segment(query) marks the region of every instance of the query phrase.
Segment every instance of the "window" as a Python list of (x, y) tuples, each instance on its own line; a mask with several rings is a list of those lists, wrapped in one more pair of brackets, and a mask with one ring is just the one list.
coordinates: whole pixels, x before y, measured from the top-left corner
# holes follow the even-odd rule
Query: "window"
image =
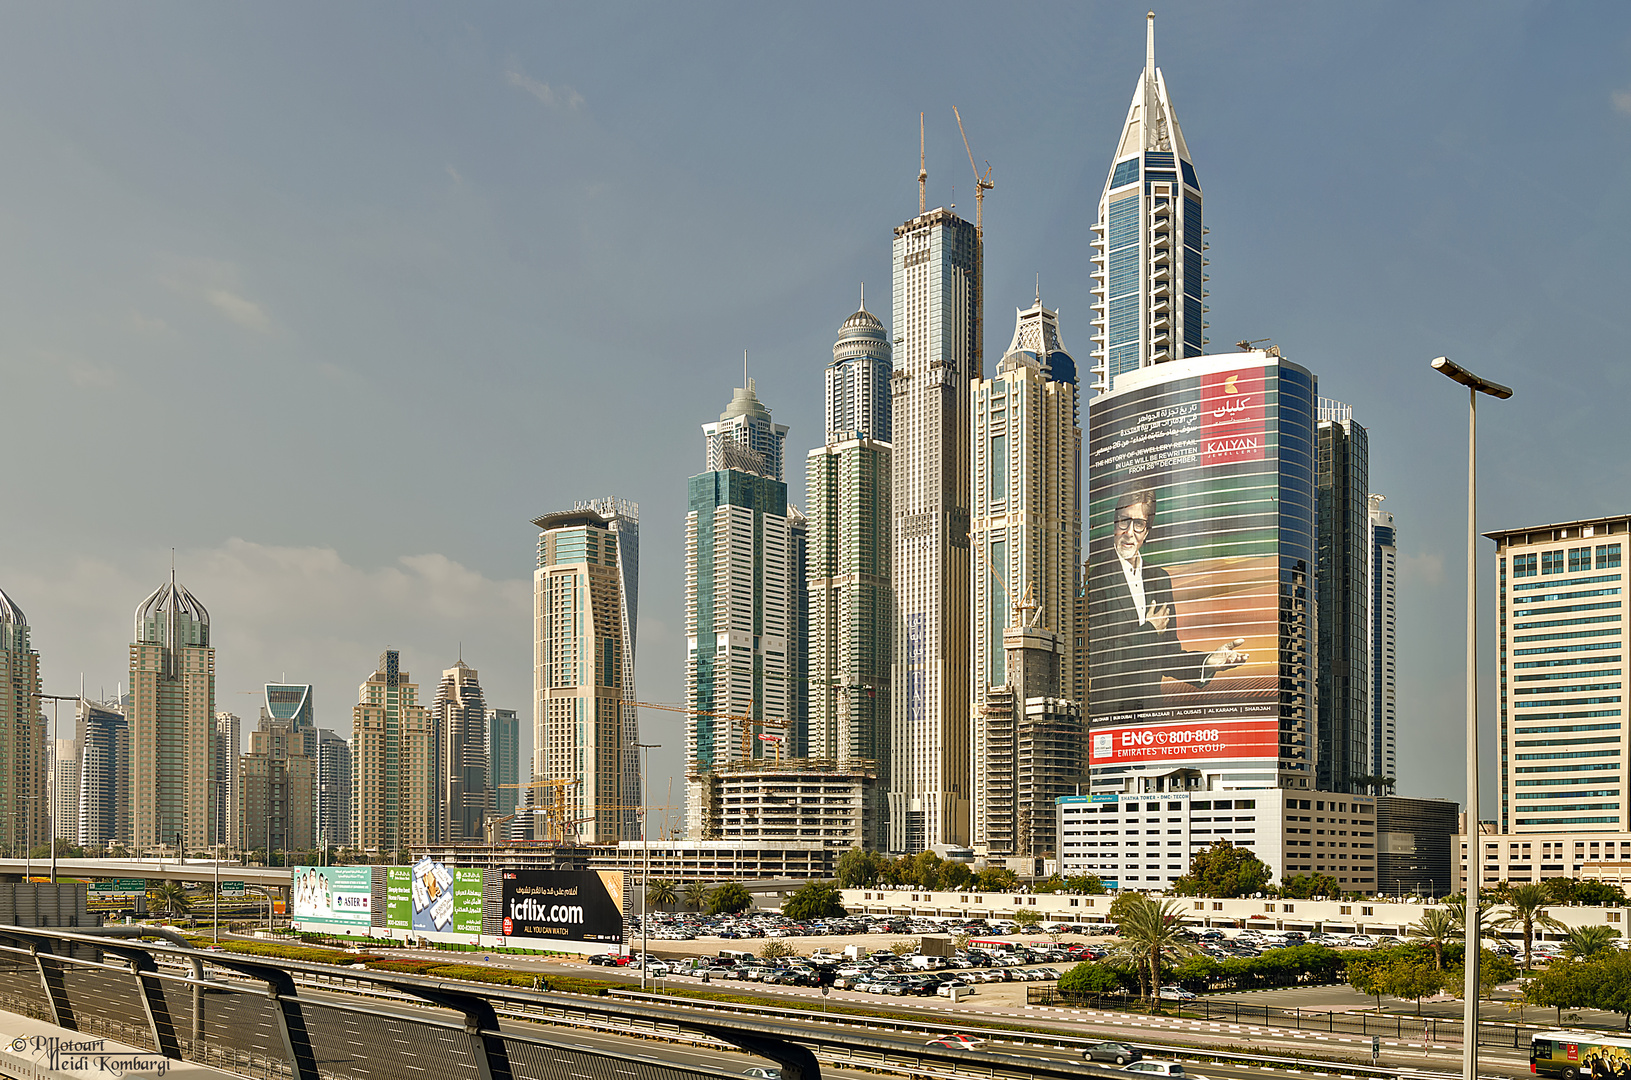
[(1588, 547), (1568, 549), (1568, 565), (1570, 573), (1578, 573), (1592, 570), (1592, 549)]
[(1541, 553), (1541, 571), (1543, 575), (1555, 574), (1564, 572), (1564, 552), (1560, 550)]
[(1520, 577), (1535, 576), (1537, 572), (1537, 556), (1532, 553), (1514, 556), (1512, 563), (1514, 577)]
[(1617, 544), (1599, 545), (1596, 548), (1596, 569), (1618, 568), (1621, 564), (1621, 545)]

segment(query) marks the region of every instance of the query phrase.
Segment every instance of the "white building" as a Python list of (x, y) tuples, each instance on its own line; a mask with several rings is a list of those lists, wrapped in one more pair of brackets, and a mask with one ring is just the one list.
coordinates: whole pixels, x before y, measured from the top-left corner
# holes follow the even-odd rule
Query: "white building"
[(1371, 682), (1370, 769), (1373, 776), (1397, 777), (1397, 704), (1396, 681), (1397, 621), (1397, 544), (1393, 513), (1380, 508), (1384, 495), (1369, 494), (1370, 569), (1369, 576), (1371, 595), (1368, 637)]
[(1220, 840), (1248, 849), (1272, 869), (1277, 884), (1290, 877), (1323, 874), (1332, 877), (1343, 890), (1362, 894), (1376, 891), (1376, 799), (1308, 790), (1254, 790), (1078, 796), (1059, 799), (1059, 872), (1065, 876), (1095, 874), (1111, 889), (1161, 891), (1188, 871), (1193, 855)]
[(895, 851), (918, 852), (940, 844), (968, 844), (970, 823), (969, 636), (969, 383), (983, 377), (980, 334), (982, 248), (976, 227), (945, 208), (925, 209), (920, 172), (920, 213), (894, 230), (894, 373), (891, 379), (893, 436), (893, 569), (897, 616), (893, 645), (892, 764), (888, 846)]

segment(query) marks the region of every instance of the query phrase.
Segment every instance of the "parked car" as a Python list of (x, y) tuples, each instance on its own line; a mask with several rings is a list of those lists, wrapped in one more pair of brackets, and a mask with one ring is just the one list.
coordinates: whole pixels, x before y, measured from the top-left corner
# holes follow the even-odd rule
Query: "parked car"
[(1175, 1061), (1155, 1060), (1141, 1060), (1125, 1066), (1122, 1071), (1128, 1072), (1181, 1078), (1186, 1075), (1183, 1064)]
[(934, 991), (939, 996), (952, 998), (954, 989), (973, 991), (968, 983), (961, 979), (955, 979), (939, 983), (941, 984)]
[(1140, 1061), (1143, 1056), (1141, 1050), (1123, 1043), (1107, 1041), (1091, 1044), (1082, 1050), (1082, 1057), (1089, 1061), (1105, 1061), (1112, 1062), (1118, 1066)]
[(1179, 986), (1162, 986), (1159, 991), (1159, 996), (1165, 999), (1183, 1001), (1191, 1001), (1197, 998), (1196, 994)]

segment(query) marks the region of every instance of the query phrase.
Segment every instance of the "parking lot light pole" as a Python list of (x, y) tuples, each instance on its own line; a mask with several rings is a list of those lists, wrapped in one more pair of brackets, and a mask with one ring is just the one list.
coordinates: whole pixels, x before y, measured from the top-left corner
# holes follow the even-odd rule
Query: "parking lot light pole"
[(649, 967), (648, 941), (649, 923), (648, 905), (649, 879), (649, 749), (658, 748), (662, 745), (637, 743), (636, 748), (645, 751), (642, 772), (642, 791), (640, 815), (643, 858), (641, 901), (641, 988), (643, 993), (647, 988), (647, 975)]
[(1477, 712), (1477, 633), (1476, 610), (1477, 585), (1476, 566), (1476, 405), (1480, 392), (1502, 400), (1513, 396), (1511, 388), (1482, 379), (1443, 356), (1431, 361), (1432, 368), (1469, 388), (1468, 513), (1466, 567), (1466, 797), (1468, 832), (1467, 883), (1465, 893), (1465, 926), (1463, 1047), (1462, 1080), (1477, 1080), (1477, 1036), (1481, 934), (1478, 899), (1481, 870), (1481, 832), (1479, 814), (1479, 754)]

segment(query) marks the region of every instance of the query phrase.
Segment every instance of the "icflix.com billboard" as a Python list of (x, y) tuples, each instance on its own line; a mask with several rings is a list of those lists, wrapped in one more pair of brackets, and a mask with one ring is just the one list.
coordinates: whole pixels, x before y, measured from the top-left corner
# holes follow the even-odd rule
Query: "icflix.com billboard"
[(1306, 677), (1308, 602), (1312, 590), (1314, 383), (1307, 371), (1278, 359), (1252, 353), (1172, 362), (1119, 377), (1116, 389), (1090, 404), (1088, 562), (1091, 765), (1278, 757), (1280, 715), (1299, 710)]
[(577, 871), (503, 870), (502, 875), (502, 932), (506, 937), (539, 938), (566, 941), (621, 943), (624, 937), (623, 908), (623, 875), (621, 871)]

